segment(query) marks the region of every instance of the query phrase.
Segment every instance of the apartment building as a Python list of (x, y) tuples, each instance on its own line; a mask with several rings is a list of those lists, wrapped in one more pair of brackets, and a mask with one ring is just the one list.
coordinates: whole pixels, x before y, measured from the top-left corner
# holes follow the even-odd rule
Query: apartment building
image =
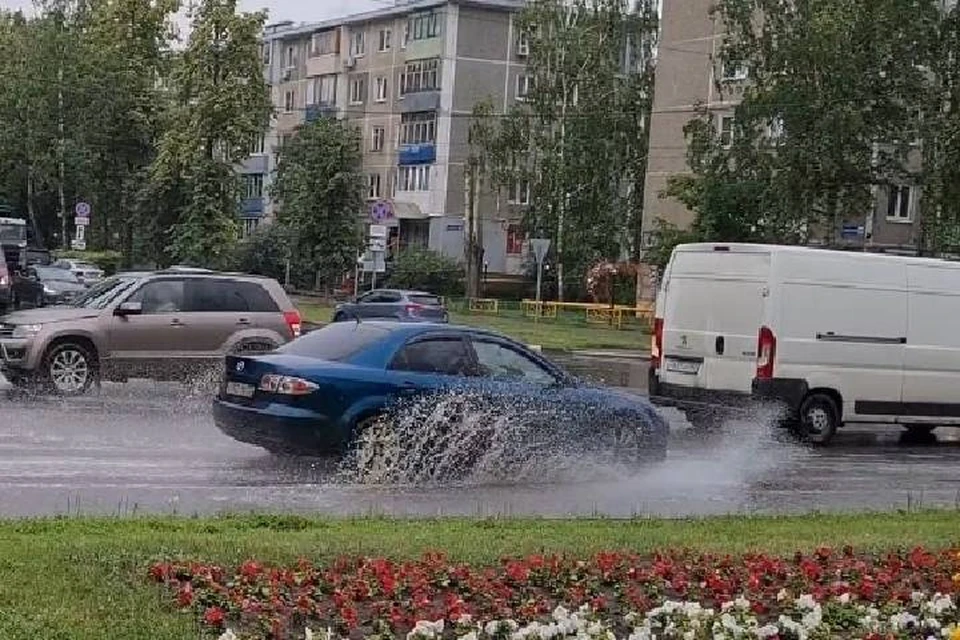
[[(683, 127), (693, 116), (697, 105), (706, 105), (716, 118), (715, 125), (721, 137), (732, 135), (733, 110), (742, 96), (744, 84), (749, 81), (749, 69), (724, 67), (718, 60), (723, 34), (720, 19), (710, 14), (713, 0), (663, 0), (661, 4), (661, 28), (651, 121), (650, 152), (645, 182), (644, 233), (650, 235), (656, 228), (655, 221), (659, 218), (684, 228), (693, 221), (695, 215), (676, 200), (661, 197), (670, 176), (688, 173)], [(920, 199), (918, 189), (910, 184), (877, 190), (873, 210), (854, 213), (835, 231), (843, 247), (911, 253), (916, 250), (919, 234)]]
[[(504, 112), (524, 92), (526, 43), (515, 27), (515, 15), (524, 0), (410, 0), (391, 6), (326, 22), (298, 25), (283, 23), (266, 28), (263, 45), (264, 68), (277, 113), (265, 141), (257, 143), (243, 169), (246, 192), (241, 214), (247, 231), (275, 214), (267, 193), (279, 150), (300, 124), (321, 117), (343, 118), (362, 131), (367, 210), (357, 213), (368, 223), (388, 225), (392, 250), (413, 246), (432, 248), (458, 259), (463, 257), (465, 196), (464, 163), (469, 154), (468, 133), (475, 103), (490, 98)], [(529, 188), (523, 188), (500, 201), (488, 192), (480, 195), (487, 272), (513, 274), (522, 272), (527, 250), (519, 223), (522, 207), (529, 203)]]

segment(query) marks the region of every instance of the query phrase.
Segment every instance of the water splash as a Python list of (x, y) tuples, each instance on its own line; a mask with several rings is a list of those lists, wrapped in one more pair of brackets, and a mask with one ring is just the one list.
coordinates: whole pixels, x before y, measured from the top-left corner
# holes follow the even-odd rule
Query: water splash
[(594, 480), (614, 476), (644, 457), (660, 458), (665, 449), (665, 428), (654, 413), (648, 423), (639, 423), (637, 410), (618, 414), (584, 402), (563, 403), (548, 394), (539, 397), (513, 396), (500, 397), (480, 392), (449, 391), (400, 403), (386, 415), (365, 425), (353, 450), (343, 460), (336, 475), (340, 482), (364, 485), (485, 485)]

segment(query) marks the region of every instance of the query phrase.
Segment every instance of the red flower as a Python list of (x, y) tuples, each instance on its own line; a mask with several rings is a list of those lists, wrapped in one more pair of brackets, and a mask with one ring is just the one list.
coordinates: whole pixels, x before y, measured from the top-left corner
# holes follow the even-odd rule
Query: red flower
[(206, 625), (217, 628), (222, 626), (226, 617), (225, 612), (219, 607), (213, 606), (206, 609), (203, 615), (203, 620)]
[(177, 597), (177, 603), (181, 608), (185, 608), (191, 606), (194, 600), (194, 594), (192, 584), (186, 581), (179, 589)]

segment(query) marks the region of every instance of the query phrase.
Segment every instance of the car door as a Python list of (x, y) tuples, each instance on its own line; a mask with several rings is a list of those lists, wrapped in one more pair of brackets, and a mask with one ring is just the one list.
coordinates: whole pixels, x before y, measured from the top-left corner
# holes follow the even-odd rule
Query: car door
[(165, 361), (174, 358), (190, 358), (196, 349), (186, 317), (185, 279), (180, 277), (165, 277), (147, 281), (123, 301), (142, 304), (140, 313), (121, 316), (112, 314), (108, 321), (108, 346), (114, 365), (131, 375), (150, 373)]
[(403, 297), (397, 292), (380, 290), (380, 291), (371, 292), (370, 296), (359, 301), (358, 306), (361, 317), (368, 318), (378, 318), (383, 319), (396, 317), (398, 309), (398, 305)]
[(225, 347), (236, 332), (252, 329), (257, 319), (251, 312), (249, 302), (244, 296), (237, 281), (227, 278), (212, 278), (205, 277), (188, 279), (186, 283), (186, 314), (184, 320), (189, 323), (193, 355), (198, 358), (209, 359), (219, 359), (224, 353)]

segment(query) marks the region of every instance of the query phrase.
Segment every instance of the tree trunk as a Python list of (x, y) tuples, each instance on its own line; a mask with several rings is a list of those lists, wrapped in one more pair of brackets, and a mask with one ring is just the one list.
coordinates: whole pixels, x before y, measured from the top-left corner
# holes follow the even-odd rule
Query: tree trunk
[(465, 193), (466, 267), (466, 294), (468, 298), (479, 298), (481, 292), (482, 258), (483, 251), (482, 238), (482, 226), (479, 219), (476, 168), (468, 165), (465, 168)]

